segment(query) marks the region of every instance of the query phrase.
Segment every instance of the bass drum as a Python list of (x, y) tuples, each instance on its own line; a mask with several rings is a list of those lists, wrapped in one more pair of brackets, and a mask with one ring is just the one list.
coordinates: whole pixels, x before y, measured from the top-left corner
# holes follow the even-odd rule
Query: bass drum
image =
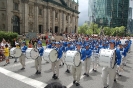
[(10, 56), (13, 57), (19, 57), (23, 54), (22, 53), (21, 49), (14, 47), (15, 48), (11, 48), (10, 51)]
[(116, 55), (115, 50), (103, 49), (101, 49), (99, 53), (99, 62), (100, 66), (110, 67), (113, 68), (116, 62), (116, 57), (115, 53)]
[(81, 61), (80, 59), (81, 57), (79, 52), (77, 51), (68, 51), (66, 52), (65, 63), (68, 65), (76, 66), (76, 67), (80, 65)]
[(57, 61), (57, 56), (58, 54), (56, 50), (54, 49), (47, 49), (43, 51), (45, 52), (44, 53), (43, 56), (46, 61), (50, 61), (53, 62)]
[(26, 58), (29, 59), (34, 59), (34, 60), (38, 58), (39, 57), (39, 53), (37, 49), (33, 48), (28, 48), (26, 51)]

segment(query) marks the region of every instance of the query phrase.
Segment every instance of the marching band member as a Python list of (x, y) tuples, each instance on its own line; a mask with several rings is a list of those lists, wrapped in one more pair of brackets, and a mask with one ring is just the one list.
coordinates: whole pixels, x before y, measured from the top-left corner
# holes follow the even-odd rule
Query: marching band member
[(85, 46), (86, 52), (86, 56), (85, 60), (83, 60), (85, 64), (84, 68), (85, 66), (85, 71), (84, 76), (85, 74), (88, 78), (89, 76), (89, 72), (91, 63), (91, 59), (92, 51), (89, 47), (89, 44), (86, 44)]
[(119, 47), (121, 58), (118, 62), (117, 60), (117, 73), (120, 77), (121, 75), (121, 73), (123, 69), (123, 64), (124, 54), (123, 56), (124, 52), (124, 49), (121, 43), (119, 43)]
[(19, 59), (20, 62), (22, 66), (21, 70), (24, 70), (25, 68), (25, 54), (27, 49), (26, 42), (22, 42), (21, 48), (22, 54)]
[[(65, 48), (63, 45), (63, 42), (60, 42), (60, 47), (63, 53), (62, 57), (61, 57), (60, 61), (59, 65), (60, 63), (59, 67), (60, 66), (64, 65), (64, 58), (65, 52), (64, 54)], [(61, 65), (61, 63), (62, 63), (62, 64)]]
[[(68, 50), (72, 50), (71, 43), (69, 42), (66, 44), (68, 45), (65, 49), (65, 54)], [(71, 66), (66, 64), (67, 68), (66, 72), (69, 73), (70, 73), (70, 68)]]
[(63, 53), (60, 47), (59, 42), (56, 42), (56, 49), (58, 54), (57, 59), (59, 59), (55, 62), (52, 62), (52, 68), (53, 74), (52, 78), (57, 79), (58, 79), (59, 75), (59, 63)]
[(4, 52), (5, 57), (6, 61), (6, 64), (3, 66), (7, 66), (5, 65), (10, 64), (9, 57), (9, 49), (7, 44), (6, 44), (3, 52)]
[(36, 70), (37, 70), (35, 74), (41, 74), (41, 69), (42, 65), (41, 67), (42, 58), (44, 50), (43, 46), (42, 48), (42, 43), (40, 42), (38, 42), (38, 46), (39, 56), (36, 60), (35, 58), (35, 64)]
[(81, 47), (81, 43), (77, 43), (77, 47), (76, 51), (80, 52), (81, 56), (81, 61), (79, 65), (80, 66), (75, 67), (77, 66), (72, 66), (72, 70), (73, 80), (74, 78), (73, 84), (77, 84), (75, 85), (77, 86), (81, 85), (79, 83), (81, 75), (82, 67), (82, 63), (85, 58), (86, 58), (86, 54), (85, 51), (86, 53), (85, 49), (82, 49)]
[[(116, 73), (116, 66), (117, 60), (118, 62), (121, 58), (120, 51), (119, 49), (115, 49), (115, 40), (110, 40), (109, 43), (110, 44), (109, 49), (111, 50), (115, 50), (115, 59), (116, 61), (113, 67), (112, 68), (112, 64), (111, 67), (103, 67), (102, 71), (102, 75), (101, 75), (103, 82), (104, 88), (113, 88), (113, 84), (115, 80), (116, 81), (115, 77)], [(110, 77), (109, 78), (109, 82), (107, 85), (107, 77)], [(110, 76), (108, 76), (108, 75), (109, 75)]]
[(99, 44), (96, 44), (96, 45), (93, 50), (93, 71), (96, 72), (97, 70), (98, 59), (99, 47), (98, 48)]
[[(19, 43), (14, 44), (16, 45), (16, 48), (20, 48), (19, 45)], [(16, 56), (15, 59), (14, 63), (16, 63), (18, 58)]]

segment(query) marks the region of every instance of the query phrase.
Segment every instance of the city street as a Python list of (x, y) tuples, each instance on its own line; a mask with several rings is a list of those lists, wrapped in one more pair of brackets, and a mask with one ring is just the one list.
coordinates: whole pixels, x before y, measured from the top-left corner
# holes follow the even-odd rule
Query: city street
[[(59, 74), (59, 79), (57, 80), (53, 80), (52, 77), (53, 74), (51, 70), (51, 65), (50, 63), (46, 63), (43, 59), (42, 64), (42, 74), (40, 75), (35, 75), (36, 70), (35, 69), (34, 64), (34, 60), (28, 59), (26, 59), (26, 69), (23, 71), (19, 70), (21, 69), (21, 66), (19, 62), (14, 64), (14, 59), (10, 59), (10, 64), (6, 66), (2, 66), (6, 63), (5, 62), (1, 62), (0, 65), (0, 88), (43, 88), (48, 84), (52, 82), (59, 82), (66, 86), (67, 86), (67, 88), (103, 88), (102, 83), (101, 74), (102, 68), (100, 67), (98, 68), (98, 72), (94, 72), (90, 71), (90, 77), (85, 77), (82, 75), (79, 87), (77, 87), (71, 83), (73, 82), (72, 74), (69, 74), (65, 73), (66, 69), (66, 66), (64, 66), (60, 67)], [(133, 51), (131, 51), (128, 55), (128, 62), (126, 67), (124, 67), (124, 72), (123, 72), (121, 77), (117, 77), (117, 82), (115, 83), (113, 88), (133, 88)], [(82, 74), (84, 73), (84, 68), (82, 68)], [(133, 44), (132, 47), (133, 49)], [(92, 69), (92, 64), (91, 67)]]

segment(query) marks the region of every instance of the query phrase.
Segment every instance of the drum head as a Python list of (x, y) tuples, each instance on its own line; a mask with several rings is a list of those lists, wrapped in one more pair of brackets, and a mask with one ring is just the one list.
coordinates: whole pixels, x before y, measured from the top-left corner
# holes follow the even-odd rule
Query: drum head
[(26, 58), (31, 59), (35, 59), (33, 60), (37, 59), (37, 58), (39, 55), (39, 53), (37, 49), (32, 48), (28, 48), (26, 51)]
[(31, 53), (31, 58), (35, 60), (37, 57), (38, 59), (39, 53), (37, 49), (32, 49), (30, 53)]
[(21, 49), (17, 48), (12, 48), (10, 51), (11, 56), (16, 57), (20, 57), (22, 53)]
[(50, 52), (49, 57), (49, 58), (51, 62), (55, 62), (57, 60), (57, 56), (58, 54), (56, 50), (54, 49)]
[(14, 55), (15, 51), (13, 51), (17, 48), (11, 48), (10, 51), (10, 56), (14, 57)]
[(81, 57), (79, 52), (78, 51), (75, 55), (74, 60), (73, 58), (74, 62), (73, 60), (75, 66), (79, 66), (80, 62), (80, 59)]
[(15, 51), (16, 49), (16, 51), (14, 55), (16, 57), (20, 57), (22, 53), (21, 49), (16, 48)]

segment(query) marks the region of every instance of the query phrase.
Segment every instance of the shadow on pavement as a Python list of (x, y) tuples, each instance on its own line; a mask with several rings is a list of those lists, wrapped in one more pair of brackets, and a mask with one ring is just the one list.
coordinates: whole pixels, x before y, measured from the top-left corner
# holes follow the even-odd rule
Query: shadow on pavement
[(80, 86), (73, 85), (69, 88), (83, 88), (81, 84)]
[(122, 85), (119, 83), (114, 83), (113, 88), (124, 88), (124, 85)]
[(123, 76), (117, 78), (117, 80), (124, 82), (128, 81), (126, 80), (130, 78), (125, 76), (121, 75)]
[(84, 76), (83, 79), (83, 81), (86, 81), (93, 80), (91, 76), (88, 77)]
[(43, 72), (48, 73), (52, 72), (52, 69), (48, 69), (50, 70), (46, 70)]
[(42, 77), (41, 75), (34, 74), (28, 77), (34, 79)]

